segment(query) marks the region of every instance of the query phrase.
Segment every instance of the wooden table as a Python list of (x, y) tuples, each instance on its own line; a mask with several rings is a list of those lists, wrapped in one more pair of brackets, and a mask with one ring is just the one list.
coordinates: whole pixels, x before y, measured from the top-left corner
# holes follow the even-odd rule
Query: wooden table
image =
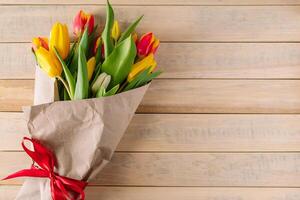
[[(162, 42), (158, 57), (159, 66), (164, 70), (164, 74), (153, 83), (119, 146), (111, 164), (104, 170), (98, 181), (93, 183), (87, 190), (88, 199), (97, 200), (232, 200), (300, 200), (300, 35), (300, 0), (116, 0), (112, 0), (122, 27), (140, 14), (146, 14), (138, 32), (154, 31)], [(80, 8), (97, 15), (97, 20), (104, 24), (104, 0), (0, 0), (0, 88), (0, 178), (26, 166), (31, 162), (20, 149), (20, 139), (27, 133), (20, 106), (32, 104), (34, 69), (34, 61), (30, 52), (30, 41), (33, 36), (48, 35), (51, 25), (57, 21), (71, 24), (72, 18)], [(14, 198), (23, 180), (19, 179), (0, 183), (0, 200), (9, 200)]]

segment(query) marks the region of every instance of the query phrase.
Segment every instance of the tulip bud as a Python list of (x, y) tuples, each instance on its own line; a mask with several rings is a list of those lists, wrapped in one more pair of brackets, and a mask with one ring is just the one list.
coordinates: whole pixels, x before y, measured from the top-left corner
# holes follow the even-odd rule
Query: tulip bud
[(91, 80), (95, 67), (96, 63), (96, 61), (95, 57), (93, 57), (89, 59), (87, 63), (88, 78), (88, 80)]
[(160, 42), (159, 41), (154, 35), (151, 31), (150, 33), (144, 34), (137, 43), (137, 52), (139, 57), (143, 57), (147, 56), (151, 53), (155, 53), (158, 47)]
[(101, 88), (102, 86), (105, 90), (107, 88), (111, 80), (111, 76), (109, 75), (107, 75), (103, 81), (101, 85)]
[(136, 32), (135, 32), (133, 33), (132, 34), (132, 38), (135, 44), (136, 42), (137, 44), (138, 38), (138, 36)]
[(115, 20), (112, 28), (112, 37), (115, 43), (117, 42), (119, 38), (121, 33), (120, 30), (119, 24), (117, 20)]
[(97, 52), (98, 47), (102, 44), (101, 37), (102, 36), (98, 37), (95, 43), (93, 50), (94, 54), (98, 53)]
[(101, 86), (106, 77), (106, 76), (110, 76), (104, 72), (102, 73), (98, 76), (96, 80), (92, 86), (92, 87), (91, 89), (94, 94), (96, 93)]
[(59, 55), (64, 59), (68, 56), (70, 48), (70, 40), (67, 26), (59, 23), (55, 23), (52, 28), (50, 35), (50, 43), (49, 41), (50, 52), (54, 54), (55, 55), (54, 47), (58, 51)]
[(150, 68), (150, 72), (152, 72), (155, 68), (157, 65), (156, 60), (155, 62), (153, 53), (150, 53), (149, 55), (133, 65), (131, 70), (129, 74), (128, 73), (127, 81), (130, 82), (140, 73), (145, 70), (145, 69)]
[(62, 71), (62, 67), (56, 56), (42, 47), (39, 47), (35, 52), (35, 53), (37, 60), (38, 65), (51, 77), (56, 77), (61, 75)]
[(90, 14), (87, 14), (81, 10), (80, 10), (75, 17), (73, 21), (73, 30), (74, 34), (78, 37), (82, 34), (86, 26), (88, 27), (88, 31), (90, 35), (93, 31), (94, 27), (94, 16)]
[(49, 46), (48, 43), (49, 43), (47, 38), (37, 37), (38, 38), (33, 38), (32, 41), (32, 47), (34, 50), (35, 51), (40, 47), (42, 47), (46, 49), (47, 50), (49, 50)]

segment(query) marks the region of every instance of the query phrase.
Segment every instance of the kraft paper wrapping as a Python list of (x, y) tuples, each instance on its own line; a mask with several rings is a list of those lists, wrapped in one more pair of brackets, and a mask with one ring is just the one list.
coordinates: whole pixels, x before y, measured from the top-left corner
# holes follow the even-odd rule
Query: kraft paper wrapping
[[(70, 101), (60, 101), (52, 102), (55, 98), (55, 81), (51, 81), (42, 73), (36, 72), (35, 95), (35, 102), (44, 104), (23, 108), (29, 132), (33, 138), (40, 140), (46, 146), (54, 152), (57, 158), (58, 166), (57, 172), (61, 175), (80, 180), (90, 181), (97, 176), (102, 169), (110, 160), (121, 138), (129, 124), (149, 85), (145, 86), (109, 97)], [(16, 199), (19, 200), (51, 200), (49, 179), (39, 178), (32, 178), (25, 181)], [(46, 103), (47, 101), (52, 103)]]

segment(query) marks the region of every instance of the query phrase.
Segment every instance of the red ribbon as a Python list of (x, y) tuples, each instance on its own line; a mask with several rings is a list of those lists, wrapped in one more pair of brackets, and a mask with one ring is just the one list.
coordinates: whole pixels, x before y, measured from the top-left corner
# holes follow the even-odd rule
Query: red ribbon
[[(87, 186), (87, 182), (82, 181), (73, 179), (66, 177), (61, 176), (54, 172), (54, 167), (55, 169), (57, 163), (55, 155), (48, 149), (44, 146), (37, 140), (24, 137), (22, 142), (22, 146), (25, 152), (32, 158), (33, 162), (31, 169), (25, 169), (10, 175), (3, 179), (4, 180), (10, 179), (18, 177), (31, 177), (48, 178), (50, 179), (51, 193), (53, 200), (71, 200), (78, 199), (73, 196), (79, 196), (80, 200), (85, 200), (84, 188)], [(26, 140), (31, 142), (34, 148), (34, 151), (29, 150), (24, 143)], [(38, 166), (34, 165), (36, 162)]]

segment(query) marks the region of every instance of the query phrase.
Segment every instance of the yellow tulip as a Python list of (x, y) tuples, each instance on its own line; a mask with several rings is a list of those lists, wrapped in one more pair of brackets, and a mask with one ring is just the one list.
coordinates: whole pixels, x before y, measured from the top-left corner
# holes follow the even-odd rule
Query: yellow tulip
[(88, 80), (91, 80), (95, 67), (96, 63), (96, 61), (95, 57), (92, 57), (88, 60), (87, 64), (88, 78)]
[(51, 77), (57, 77), (61, 75), (62, 71), (62, 67), (55, 55), (48, 51), (44, 48), (43, 47), (39, 47), (36, 51), (35, 49), (35, 53), (39, 66)]
[(128, 82), (131, 82), (137, 75), (143, 71), (148, 68), (150, 68), (150, 72), (152, 72), (155, 68), (157, 65), (156, 60), (155, 62), (153, 53), (149, 54), (149, 55), (133, 65), (131, 71), (128, 76), (127, 79)]
[(47, 38), (39, 37), (35, 37), (37, 38), (33, 38), (32, 41), (32, 46), (34, 50), (38, 49), (39, 47), (43, 47), (47, 50), (49, 50), (49, 46), (48, 44), (49, 42)]
[(117, 20), (115, 20), (112, 28), (112, 38), (114, 39), (115, 43), (117, 42), (119, 38), (121, 33), (120, 30), (119, 24)]
[(55, 47), (56, 49), (62, 58), (64, 59), (68, 56), (70, 49), (70, 40), (67, 26), (60, 23), (55, 23), (52, 28), (50, 35), (50, 39), (49, 43), (50, 51), (51, 52), (55, 55), (54, 50)]

